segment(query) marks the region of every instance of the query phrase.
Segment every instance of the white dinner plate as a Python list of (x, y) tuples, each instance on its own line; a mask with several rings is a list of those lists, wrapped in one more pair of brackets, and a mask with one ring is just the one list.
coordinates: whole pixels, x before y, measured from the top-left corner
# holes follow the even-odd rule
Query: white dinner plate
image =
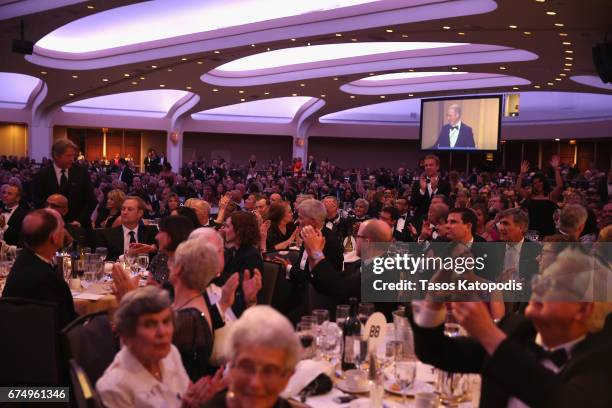
[[(406, 389), (406, 396), (414, 396), (420, 392), (435, 392), (435, 387), (431, 384), (420, 381), (416, 381)], [(384, 383), (384, 389), (388, 392), (397, 395), (402, 395), (402, 391), (395, 381), (391, 379), (387, 379)]]
[(337, 388), (344, 392), (356, 394), (366, 393), (369, 392), (369, 386), (367, 381), (364, 381), (361, 387), (352, 387), (347, 384), (346, 380), (340, 380), (335, 384)]

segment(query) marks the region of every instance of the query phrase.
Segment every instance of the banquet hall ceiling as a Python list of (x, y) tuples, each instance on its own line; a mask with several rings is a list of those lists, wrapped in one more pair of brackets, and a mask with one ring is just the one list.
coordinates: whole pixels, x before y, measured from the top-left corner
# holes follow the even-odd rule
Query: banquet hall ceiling
[[(20, 19), (26, 23), (26, 39), (36, 42), (55, 30), (78, 19), (118, 7), (139, 3), (134, 1), (106, 0), (82, 2), (54, 1), (58, 4), (74, 3), (52, 9), (0, 20), (0, 71), (29, 75), (45, 82), (48, 92), (41, 105), (42, 111), (54, 111), (65, 105), (89, 98), (128, 92), (162, 89), (188, 91), (200, 97), (185, 114), (191, 115), (201, 111), (244, 102), (292, 96), (303, 96), (323, 99), (326, 103), (314, 114), (318, 117), (347, 109), (389, 101), (457, 94), (540, 91), (596, 93), (612, 95), (612, 89), (589, 86), (589, 81), (574, 82), (570, 77), (597, 75), (590, 55), (593, 44), (602, 42), (607, 32), (612, 30), (612, 15), (609, 11), (610, 0), (498, 0), (495, 10), (477, 14), (406, 23), (380, 24), (376, 27), (311, 34), (301, 24), (283, 38), (236, 46), (222, 46), (231, 43), (222, 38), (208, 38), (203, 50), (154, 59), (154, 53), (142, 53), (142, 61), (91, 69), (61, 69), (34, 64), (21, 55), (11, 52), (11, 41), (19, 36)], [(264, 84), (231, 83), (231, 77), (225, 77), (223, 83), (214, 85), (205, 81), (208, 73), (219, 72), (220, 66), (254, 55), (283, 49), (346, 43), (357, 45), (371, 42), (388, 43), (429, 42), (479, 44), (523, 51), (535, 57), (510, 60), (480, 60), (476, 53), (471, 61), (465, 58), (449, 59), (422, 66), (415, 60), (406, 59), (404, 67), (397, 64), (397, 57), (391, 53), (374, 65), (348, 58), (342, 64), (348, 67), (345, 74), (327, 74), (323, 72), (300, 79), (279, 78)], [(424, 71), (474, 73), (490, 77), (508, 76), (515, 80), (488, 84), (486, 88), (468, 89), (440, 86), (424, 86), (412, 78), (396, 92), (385, 93), (349, 91), (362, 85), (367, 77), (395, 73)], [(266, 35), (265, 22), (251, 24), (250, 29), (262, 38)], [(435, 3), (440, 7), (450, 7), (458, 1), (421, 1)], [(389, 1), (395, 5), (412, 4), (417, 0)], [(7, 2), (0, 2), (0, 19), (2, 15)], [(292, 62), (279, 58), (278, 65), (288, 65)], [(431, 84), (431, 78), (423, 77), (423, 83)], [(300, 69), (318, 69), (321, 65), (312, 66)], [(270, 38), (280, 36), (270, 30)], [(25, 0), (17, 3), (33, 3)]]

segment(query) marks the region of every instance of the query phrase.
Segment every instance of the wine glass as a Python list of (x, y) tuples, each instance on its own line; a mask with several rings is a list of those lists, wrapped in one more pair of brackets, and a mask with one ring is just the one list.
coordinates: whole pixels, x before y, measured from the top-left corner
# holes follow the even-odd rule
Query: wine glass
[(108, 249), (105, 247), (98, 247), (95, 252), (99, 257), (102, 262), (104, 262), (105, 261), (108, 254)]
[(349, 316), (350, 310), (350, 306), (348, 305), (337, 305), (336, 310), (336, 322), (339, 327), (343, 327), (344, 323)]
[(400, 386), (402, 394), (402, 403), (405, 407), (406, 401), (407, 388), (414, 382), (416, 374), (416, 360), (411, 358), (407, 358), (401, 355), (396, 356), (395, 367), (394, 373), (395, 377), (396, 383)]
[(144, 254), (142, 254), (137, 256), (137, 264), (139, 268), (139, 272), (142, 276), (145, 273), (149, 264), (149, 259), (148, 255)]
[(314, 309), (312, 313), (312, 314), (316, 319), (319, 326), (321, 325), (325, 322), (329, 321), (329, 311), (325, 309)]
[(313, 327), (313, 322), (299, 322), (297, 325), (297, 333), (301, 343), (303, 351), (303, 358), (307, 359), (308, 358), (312, 357), (313, 353), (314, 338)]
[(362, 370), (363, 368), (363, 364), (367, 361), (368, 355), (368, 340), (363, 340), (361, 336), (354, 336), (353, 342), (355, 349), (354, 348), (355, 356), (355, 361), (357, 369)]

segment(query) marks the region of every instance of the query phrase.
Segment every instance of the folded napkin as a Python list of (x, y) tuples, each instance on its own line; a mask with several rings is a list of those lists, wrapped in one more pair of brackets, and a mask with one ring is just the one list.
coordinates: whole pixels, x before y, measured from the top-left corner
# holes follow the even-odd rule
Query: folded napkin
[(84, 292), (82, 292), (74, 296), (74, 299), (91, 300), (98, 300), (106, 295)]
[(301, 360), (296, 367), (295, 372), (290, 379), (288, 384), (284, 391), (280, 394), (283, 398), (290, 398), (296, 396), (314, 380), (322, 374), (331, 378), (333, 371), (332, 365), (328, 362), (324, 361), (306, 360)]

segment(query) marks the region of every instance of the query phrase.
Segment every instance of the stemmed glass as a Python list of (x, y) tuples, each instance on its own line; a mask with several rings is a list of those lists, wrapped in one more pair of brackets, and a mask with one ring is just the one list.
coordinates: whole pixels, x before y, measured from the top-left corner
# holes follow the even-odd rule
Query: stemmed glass
[(355, 352), (354, 357), (357, 369), (362, 370), (363, 368), (363, 364), (367, 361), (368, 355), (368, 346), (369, 344), (367, 339), (364, 341), (360, 335), (358, 336), (354, 336), (353, 343), (355, 348), (354, 352)]
[(297, 331), (303, 350), (303, 358), (308, 358), (312, 357), (313, 353), (313, 345), (315, 340), (313, 331), (314, 331), (313, 323), (301, 321), (297, 325)]
[(348, 305), (337, 305), (336, 310), (336, 322), (339, 327), (342, 328), (346, 319), (349, 317), (350, 311), (350, 306)]
[(416, 360), (412, 358), (406, 357), (400, 354), (395, 356), (395, 367), (394, 374), (396, 383), (400, 386), (402, 394), (402, 405), (406, 406), (406, 399), (407, 389), (410, 385), (414, 383), (415, 378), (416, 374)]
[(145, 273), (149, 264), (149, 259), (148, 255), (144, 254), (142, 254), (137, 256), (137, 264), (139, 268), (139, 274), (143, 277), (145, 277)]
[(360, 303), (358, 307), (358, 318), (364, 327), (366, 323), (371, 314), (373, 314), (374, 310), (374, 305), (371, 303)]

